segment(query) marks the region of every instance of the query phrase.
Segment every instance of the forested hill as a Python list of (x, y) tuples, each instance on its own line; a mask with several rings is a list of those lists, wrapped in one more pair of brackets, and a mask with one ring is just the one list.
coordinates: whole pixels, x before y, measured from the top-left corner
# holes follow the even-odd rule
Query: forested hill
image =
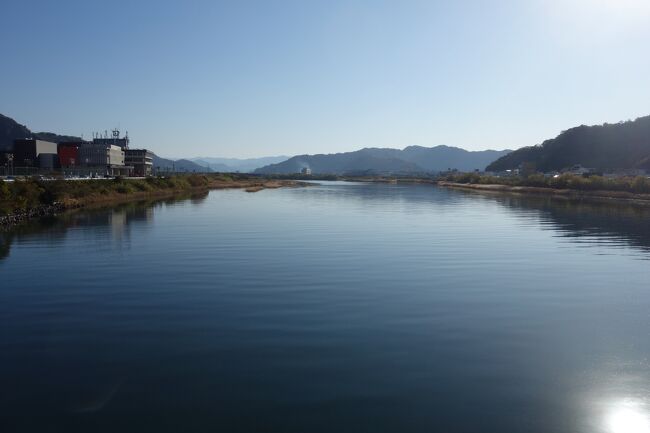
[(25, 126), (18, 123), (14, 120), (4, 115), (0, 114), (0, 152), (9, 150), (12, 148), (14, 140), (28, 138), (35, 138), (43, 140), (55, 142), (70, 141), (79, 141), (80, 137), (70, 136), (64, 136), (48, 132), (39, 132), (35, 133), (31, 131)]
[(19, 124), (9, 117), (0, 114), (0, 152), (12, 149), (14, 140), (17, 139), (31, 137), (32, 135), (31, 131), (25, 126)]
[(561, 170), (579, 164), (583, 166), (600, 170), (638, 168), (650, 169), (650, 116), (645, 116), (632, 121), (594, 126), (581, 126), (562, 132), (558, 137), (548, 140), (537, 146), (525, 147), (504, 156), (486, 167), (488, 171), (499, 171), (518, 168), (522, 163), (533, 163), (538, 171), (548, 171)]

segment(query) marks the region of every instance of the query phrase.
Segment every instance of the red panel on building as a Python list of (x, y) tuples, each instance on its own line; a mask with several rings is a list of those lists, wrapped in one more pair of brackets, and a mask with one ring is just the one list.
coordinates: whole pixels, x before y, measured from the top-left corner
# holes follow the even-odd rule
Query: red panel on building
[(61, 167), (74, 167), (79, 165), (78, 154), (79, 144), (73, 143), (62, 143), (58, 145), (58, 155)]

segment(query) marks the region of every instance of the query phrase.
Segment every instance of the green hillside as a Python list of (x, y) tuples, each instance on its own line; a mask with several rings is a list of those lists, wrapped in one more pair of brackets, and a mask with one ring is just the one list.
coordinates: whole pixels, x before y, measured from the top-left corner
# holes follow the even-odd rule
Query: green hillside
[(498, 159), (487, 167), (486, 171), (499, 171), (518, 168), (522, 163), (533, 163), (538, 171), (544, 171), (561, 170), (578, 164), (599, 170), (641, 168), (650, 169), (650, 116), (645, 116), (632, 121), (594, 126), (581, 126), (567, 130), (555, 138), (546, 141), (540, 145), (522, 148)]

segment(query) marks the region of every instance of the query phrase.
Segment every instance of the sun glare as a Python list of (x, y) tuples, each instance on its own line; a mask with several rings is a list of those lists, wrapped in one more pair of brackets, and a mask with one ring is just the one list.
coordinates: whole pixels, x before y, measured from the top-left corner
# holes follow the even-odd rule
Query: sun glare
[(646, 0), (576, 0), (582, 9), (586, 11), (590, 10), (618, 14), (627, 14), (634, 16), (639, 13), (650, 12), (650, 1)]
[(563, 44), (577, 43), (581, 46), (601, 47), (647, 34), (650, 21), (650, 0), (549, 0), (543, 4), (551, 19), (549, 28), (560, 37)]
[(650, 421), (647, 414), (643, 412), (641, 405), (633, 402), (626, 401), (614, 407), (607, 418), (607, 433), (650, 433)]

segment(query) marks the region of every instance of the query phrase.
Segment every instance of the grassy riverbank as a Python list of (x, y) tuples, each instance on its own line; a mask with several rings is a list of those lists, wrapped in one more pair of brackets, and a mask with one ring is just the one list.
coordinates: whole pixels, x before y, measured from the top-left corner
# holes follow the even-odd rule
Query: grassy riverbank
[(181, 193), (207, 191), (211, 189), (243, 188), (252, 193), (267, 188), (277, 188), (287, 186), (300, 186), (300, 182), (286, 180), (268, 179), (240, 174), (226, 175), (222, 174), (208, 175), (191, 174), (140, 179), (54, 180), (42, 180), (31, 178), (9, 182), (0, 182), (0, 218), (12, 215), (31, 215), (38, 216), (50, 209), (60, 210), (138, 200), (169, 197)]
[[(463, 189), (481, 192), (504, 193), (509, 193), (535, 195), (544, 195), (572, 199), (585, 199), (603, 202), (618, 202), (639, 205), (650, 206), (650, 182), (644, 178), (605, 179), (605, 181), (575, 176), (562, 176), (560, 180), (550, 178), (547, 182), (529, 183), (523, 180), (518, 180), (510, 178), (497, 178), (481, 177), (478, 182), (462, 182), (443, 180), (438, 182), (439, 186)], [(542, 186), (531, 186), (536, 184)]]
[(512, 187), (521, 187), (544, 188), (558, 190), (624, 192), (634, 194), (650, 194), (650, 179), (643, 176), (630, 177), (608, 178), (596, 175), (584, 176), (565, 174), (554, 177), (548, 177), (541, 174), (534, 174), (527, 176), (500, 177), (481, 175), (477, 173), (466, 173), (454, 175), (444, 176), (439, 180), (459, 184), (486, 185), (500, 185)]
[(609, 178), (593, 175), (589, 177), (566, 174), (555, 177), (546, 177), (540, 174), (535, 174), (524, 177), (503, 177), (487, 176), (476, 173), (464, 173), (460, 174), (438, 177), (434, 176), (425, 177), (395, 176), (366, 176), (362, 177), (340, 176), (336, 180), (383, 183), (416, 184), (436, 184), (447, 187), (486, 192), (546, 195), (574, 199), (588, 199), (603, 202), (625, 202), (629, 204), (650, 206), (650, 179), (642, 176), (632, 177)]

